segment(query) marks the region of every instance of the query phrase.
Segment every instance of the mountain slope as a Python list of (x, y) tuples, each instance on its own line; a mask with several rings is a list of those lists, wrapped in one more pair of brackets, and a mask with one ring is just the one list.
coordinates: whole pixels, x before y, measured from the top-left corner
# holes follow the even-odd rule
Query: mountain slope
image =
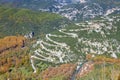
[(49, 13), (45, 12), (38, 12), (32, 11), (25, 9), (20, 9), (8, 8), (0, 7), (0, 36), (5, 35), (3, 36), (10, 35), (20, 35), (18, 34), (23, 35), (27, 34), (31, 32), (32, 32), (36, 33), (34, 34), (37, 35), (41, 33), (47, 33), (52, 31), (57, 28), (59, 28), (60, 24), (61, 25), (69, 23), (68, 24), (71, 22), (68, 22), (68, 20), (56, 14)]
[[(97, 17), (97, 16), (101, 16), (108, 15), (112, 13), (116, 14), (120, 12), (120, 5), (119, 7), (120, 1), (118, 0), (113, 0), (115, 1), (111, 0), (86, 0), (86, 1), (85, 3), (81, 3), (73, 4), (66, 5), (59, 9), (61, 10), (57, 11), (62, 15), (70, 19), (71, 20), (75, 21), (86, 20)], [(115, 12), (117, 11), (117, 13), (113, 13)]]
[(15, 7), (22, 7), (32, 9), (34, 10), (45, 9), (49, 8), (50, 6), (58, 4), (56, 1), (52, 0), (16, 0), (18, 1), (14, 0), (9, 0), (11, 1), (7, 0), (1, 0), (0, 3), (0, 5), (8, 6)]
[(99, 55), (102, 56), (102, 55), (104, 56), (112, 58), (116, 58), (116, 59), (120, 57), (120, 36), (119, 38), (120, 30), (120, 15), (112, 15), (108, 17), (103, 17), (89, 21), (83, 22), (77, 24), (75, 24), (79, 26), (65, 26), (61, 29), (52, 33), (46, 35), (43, 39), (39, 39), (33, 46), (33, 52), (32, 50), (33, 55), (31, 56), (31, 60), (32, 66), (35, 72), (38, 67), (35, 65), (39, 64), (40, 61), (53, 63), (54, 64), (67, 63), (81, 60), (85, 60), (85, 58), (87, 54), (91, 54), (93, 58), (94, 57)]
[(51, 12), (61, 14), (61, 15), (66, 17), (71, 20), (76, 21), (86, 20), (89, 19), (93, 18), (97, 16), (109, 15), (109, 14), (113, 13), (115, 14), (120, 13), (120, 1), (118, 0), (113, 0), (115, 1), (111, 0), (27, 0), (15, 1), (17, 0), (10, 1), (6, 0), (5, 2), (4, 0), (0, 2), (6, 4), (6, 6), (13, 5), (11, 6), (22, 8), (28, 8), (34, 10), (38, 10)]

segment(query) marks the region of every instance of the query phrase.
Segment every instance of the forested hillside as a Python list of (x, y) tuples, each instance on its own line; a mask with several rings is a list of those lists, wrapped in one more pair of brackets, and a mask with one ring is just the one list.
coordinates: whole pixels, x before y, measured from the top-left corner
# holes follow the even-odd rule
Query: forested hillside
[(35, 34), (35, 36), (37, 36), (41, 34), (42, 33), (46, 33), (54, 31), (56, 29), (60, 28), (60, 25), (67, 24), (71, 23), (70, 22), (69, 23), (67, 19), (60, 16), (56, 14), (44, 12), (39, 12), (39, 11), (37, 12), (25, 9), (18, 9), (10, 8), (0, 7), (0, 37), (11, 35), (25, 35), (31, 32), (34, 32)]

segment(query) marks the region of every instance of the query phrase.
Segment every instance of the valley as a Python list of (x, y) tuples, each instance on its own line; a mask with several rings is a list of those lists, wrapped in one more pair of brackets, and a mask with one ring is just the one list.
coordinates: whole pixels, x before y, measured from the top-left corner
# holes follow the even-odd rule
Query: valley
[(33, 48), (35, 48), (35, 52), (34, 50), (32, 57), (31, 55), (31, 60), (32, 66), (34, 70), (34, 73), (38, 72), (36, 66), (38, 64), (34, 62), (37, 61), (44, 61), (49, 62), (53, 64), (68, 63), (73, 62), (73, 63), (77, 61), (85, 60), (87, 54), (91, 54), (91, 55), (93, 58), (97, 56), (103, 56), (103, 55), (107, 57), (112, 58), (118, 59), (119, 57), (120, 48), (119, 39), (114, 36), (114, 34), (117, 35), (119, 31), (119, 29), (118, 31), (119, 25), (114, 25), (118, 23), (119, 23), (119, 15), (115, 15), (115, 16), (106, 17), (102, 17), (101, 19), (89, 21), (84, 22), (80, 23), (77, 23), (78, 26), (74, 27), (76, 26), (71, 27), (69, 26), (63, 25), (63, 28), (57, 31), (52, 33), (53, 34), (46, 34), (45, 39), (41, 40), (41, 39), (36, 42), (37, 43), (33, 45)]
[(78, 0), (16, 0), (0, 0), (0, 80), (120, 80), (120, 5), (120, 1), (118, 0)]

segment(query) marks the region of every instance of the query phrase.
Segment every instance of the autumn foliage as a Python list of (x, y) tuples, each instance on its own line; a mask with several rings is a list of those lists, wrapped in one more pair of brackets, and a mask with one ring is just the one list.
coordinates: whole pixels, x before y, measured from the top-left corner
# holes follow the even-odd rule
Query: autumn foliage
[[(20, 48), (25, 46), (25, 38), (21, 36), (18, 37), (14, 36), (8, 36), (10, 37), (6, 37), (2, 39), (0, 39), (0, 74), (3, 73), (7, 72), (8, 70), (9, 72), (10, 67), (14, 67), (13, 66), (17, 67), (24, 63), (29, 59), (29, 55), (26, 55), (27, 48), (26, 48), (23, 50)], [(21, 54), (22, 53), (24, 54)]]
[(0, 54), (0, 74), (4, 73), (9, 72), (10, 68), (12, 67), (16, 68), (20, 68), (19, 67), (24, 65), (25, 66), (29, 65), (29, 59), (30, 57), (27, 52), (27, 49), (24, 49), (24, 50), (25, 51), (21, 50), (16, 51), (18, 50), (12, 51), (8, 51), (10, 52), (5, 53), (5, 57), (3, 54)]
[(2, 39), (0, 39), (0, 53), (1, 53), (7, 50), (18, 47), (23, 47), (25, 42), (25, 38), (21, 36), (15, 37), (17, 36), (10, 36), (6, 37)]
[(42, 72), (42, 76), (43, 80), (48, 80), (46, 79), (50, 80), (48, 79), (53, 78), (57, 76), (62, 76), (60, 75), (67, 77), (65, 78), (70, 79), (70, 77), (73, 73), (76, 68), (76, 65), (74, 64), (63, 64), (57, 67), (51, 67)]
[(98, 64), (106, 62), (107, 63), (120, 63), (120, 59), (113, 58), (102, 56), (98, 55), (100, 56), (91, 57), (93, 56), (89, 54), (86, 56), (86, 60), (90, 60), (91, 62), (91, 59), (94, 63)]

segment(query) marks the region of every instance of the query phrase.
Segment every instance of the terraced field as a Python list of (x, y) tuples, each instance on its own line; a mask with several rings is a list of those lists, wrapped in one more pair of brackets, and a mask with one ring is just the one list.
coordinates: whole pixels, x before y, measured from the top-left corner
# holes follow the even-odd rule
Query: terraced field
[(36, 66), (40, 61), (49, 62), (53, 64), (56, 64), (74, 62), (79, 61), (85, 59), (86, 55), (87, 54), (91, 54), (93, 58), (94, 57), (98, 55), (103, 55), (107, 57), (115, 58), (119, 58), (120, 48), (120, 40), (119, 36), (120, 30), (119, 24), (120, 26), (120, 15), (114, 15), (107, 17), (102, 17), (97, 19), (75, 24), (78, 26), (72, 26), (72, 27), (65, 25), (62, 26), (63, 28), (55, 32), (48, 34), (42, 39), (42, 38), (37, 41), (33, 46), (34, 49), (33, 54), (31, 57), (31, 63), (34, 70), (34, 72), (36, 72), (38, 67)]

